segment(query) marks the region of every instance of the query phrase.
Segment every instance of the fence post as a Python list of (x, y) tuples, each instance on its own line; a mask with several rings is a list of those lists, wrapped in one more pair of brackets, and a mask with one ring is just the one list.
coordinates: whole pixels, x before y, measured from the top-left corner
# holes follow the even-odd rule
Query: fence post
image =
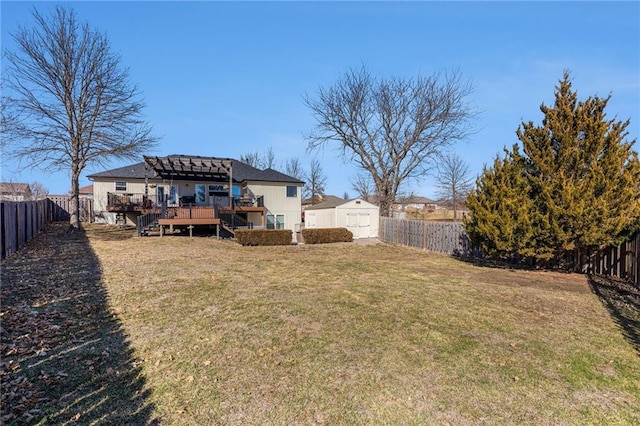
[(0, 202), (0, 255), (0, 259), (4, 259), (6, 257), (5, 238), (6, 234), (5, 229), (5, 206), (4, 202)]

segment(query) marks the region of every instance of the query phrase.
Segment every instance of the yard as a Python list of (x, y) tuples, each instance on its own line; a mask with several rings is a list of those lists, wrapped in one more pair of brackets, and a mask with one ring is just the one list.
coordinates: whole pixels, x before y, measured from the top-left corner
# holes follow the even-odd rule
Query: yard
[(86, 227), (86, 234), (67, 235), (58, 224), (2, 264), (2, 423), (109, 423), (181, 425), (214, 424), (640, 424), (640, 291), (624, 284), (567, 274), (488, 268), (413, 249), (383, 245), (334, 244), (313, 246), (247, 247), (203, 237), (131, 238), (134, 232), (96, 225)]

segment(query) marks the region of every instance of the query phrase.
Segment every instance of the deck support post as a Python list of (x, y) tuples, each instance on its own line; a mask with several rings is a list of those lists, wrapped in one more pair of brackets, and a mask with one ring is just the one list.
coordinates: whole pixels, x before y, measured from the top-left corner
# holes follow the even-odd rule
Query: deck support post
[(160, 237), (164, 237), (163, 236), (164, 225), (160, 225)]
[(191, 239), (192, 238), (192, 234), (193, 226), (191, 225), (188, 226), (189, 231), (189, 235)]

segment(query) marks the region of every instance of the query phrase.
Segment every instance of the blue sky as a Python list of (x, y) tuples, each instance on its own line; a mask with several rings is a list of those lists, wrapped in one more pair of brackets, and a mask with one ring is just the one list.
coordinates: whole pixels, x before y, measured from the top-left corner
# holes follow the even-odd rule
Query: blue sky
[[(350, 181), (358, 170), (342, 161), (331, 148), (309, 155), (304, 135), (313, 130), (314, 118), (303, 102), (303, 95), (315, 96), (320, 86), (329, 86), (350, 69), (365, 64), (374, 75), (410, 77), (457, 69), (476, 87), (469, 101), (482, 112), (474, 123), (479, 131), (451, 148), (467, 162), (475, 176), (505, 147), (517, 142), (515, 131), (522, 120), (541, 123), (540, 103), (553, 103), (554, 88), (566, 68), (571, 71), (579, 97), (612, 95), (607, 110), (609, 118), (630, 119), (629, 139), (638, 139), (640, 115), (640, 2), (179, 2), (167, 2), (60, 2), (74, 8), (80, 18), (108, 35), (112, 50), (121, 55), (122, 64), (130, 69), (130, 81), (138, 86), (146, 102), (145, 117), (161, 139), (155, 155), (176, 153), (237, 158), (251, 151), (265, 152), (270, 146), (280, 162), (296, 156), (307, 169), (312, 158), (321, 160), (327, 179), (326, 193), (342, 196), (345, 191), (354, 196)], [(57, 3), (1, 2), (1, 42), (3, 50), (15, 47), (10, 36), (21, 25), (30, 26), (32, 6), (47, 14)], [(18, 182), (42, 181), (51, 193), (68, 193), (69, 179), (66, 173), (49, 174), (43, 171), (20, 171), (15, 164), (2, 163), (2, 179)], [(419, 195), (434, 197), (434, 177), (428, 176), (403, 188)], [(88, 167), (80, 184), (89, 184), (86, 175), (103, 169)], [(126, 164), (113, 162), (113, 168)]]

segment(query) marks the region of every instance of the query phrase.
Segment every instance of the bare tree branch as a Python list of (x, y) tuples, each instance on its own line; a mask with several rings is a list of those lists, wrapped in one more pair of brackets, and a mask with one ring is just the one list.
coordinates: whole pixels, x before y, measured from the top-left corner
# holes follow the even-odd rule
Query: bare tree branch
[(286, 160), (285, 165), (285, 174), (286, 174), (299, 180), (304, 181), (306, 174), (298, 158), (294, 157)]
[(311, 161), (309, 172), (306, 177), (306, 183), (303, 189), (304, 197), (311, 199), (312, 204), (316, 204), (321, 201), (325, 194), (326, 176), (322, 170), (322, 166), (319, 160), (315, 159)]
[(469, 170), (468, 164), (456, 153), (446, 153), (440, 156), (437, 167), (437, 174), (436, 179), (437, 181), (438, 195), (451, 202), (454, 212), (454, 220), (457, 220), (457, 210), (464, 204), (464, 200), (472, 188), (473, 180)]
[(368, 202), (377, 202), (377, 197), (375, 191), (375, 187), (371, 181), (370, 176), (365, 174), (359, 174), (351, 181), (352, 189), (357, 193), (358, 197)]

